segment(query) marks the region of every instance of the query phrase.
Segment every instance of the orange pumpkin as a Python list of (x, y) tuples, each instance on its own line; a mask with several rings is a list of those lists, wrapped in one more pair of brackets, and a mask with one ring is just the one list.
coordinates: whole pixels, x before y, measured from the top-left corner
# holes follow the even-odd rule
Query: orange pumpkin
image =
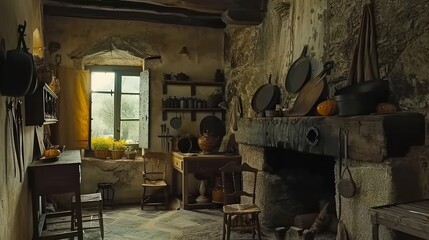
[(322, 102), (317, 105), (317, 111), (320, 115), (325, 116), (331, 116), (336, 114), (338, 109), (336, 101), (332, 100), (327, 100)]

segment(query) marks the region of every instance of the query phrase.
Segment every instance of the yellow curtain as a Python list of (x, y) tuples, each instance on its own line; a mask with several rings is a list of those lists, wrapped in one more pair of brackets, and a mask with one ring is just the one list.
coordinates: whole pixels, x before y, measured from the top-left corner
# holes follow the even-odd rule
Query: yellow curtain
[(66, 149), (80, 149), (88, 147), (89, 125), (89, 110), (90, 78), (89, 71), (73, 69), (64, 67), (59, 67), (58, 72), (59, 73), (60, 87), (58, 107), (58, 123), (54, 126), (56, 134), (54, 135), (57, 142), (53, 144), (66, 145)]

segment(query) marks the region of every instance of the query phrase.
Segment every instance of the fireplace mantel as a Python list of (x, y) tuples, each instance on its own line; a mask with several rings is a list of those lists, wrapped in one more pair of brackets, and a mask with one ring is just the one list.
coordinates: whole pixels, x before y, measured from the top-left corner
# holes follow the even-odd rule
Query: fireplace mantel
[(350, 117), (340, 117), (336, 116), (328, 117), (317, 116), (299, 117), (250, 118), (242, 118), (238, 120), (238, 130), (236, 133), (236, 141), (240, 144), (252, 145), (262, 147), (278, 147), (308, 153), (324, 155), (336, 157), (340, 157), (340, 146), (339, 133), (340, 129), (348, 129), (348, 156), (355, 160), (374, 162), (380, 162), (389, 157), (398, 157), (406, 155), (410, 146), (420, 145), (424, 145), (425, 139), (425, 120), (423, 115), (418, 113), (400, 112), (402, 113), (388, 114), (366, 115)]

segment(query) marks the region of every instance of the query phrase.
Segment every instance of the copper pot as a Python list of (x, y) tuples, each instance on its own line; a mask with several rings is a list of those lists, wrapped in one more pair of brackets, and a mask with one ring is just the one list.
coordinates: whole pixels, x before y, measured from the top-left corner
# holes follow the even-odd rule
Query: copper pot
[(210, 154), (216, 151), (218, 151), (217, 150), (219, 146), (219, 136), (215, 136), (207, 131), (206, 130), (203, 134), (203, 135), (198, 138), (198, 144), (201, 150), (202, 150), (202, 154)]

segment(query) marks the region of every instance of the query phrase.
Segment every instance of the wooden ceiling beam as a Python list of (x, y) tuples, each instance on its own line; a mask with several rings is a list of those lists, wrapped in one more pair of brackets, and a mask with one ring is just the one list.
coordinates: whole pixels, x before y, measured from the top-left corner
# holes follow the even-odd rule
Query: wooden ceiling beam
[(162, 14), (154, 12), (140, 10), (122, 9), (117, 9), (113, 10), (110, 8), (102, 7), (80, 6), (65, 6), (64, 4), (60, 5), (44, 4), (44, 15), (54, 16), (77, 17), (95, 19), (106, 19), (129, 20), (145, 21), (157, 23), (192, 26), (219, 28), (225, 28), (226, 25), (223, 23), (220, 17), (204, 16), (205, 15), (195, 16), (175, 14)]
[(44, 0), (43, 3), (46, 6), (58, 6), (78, 8), (97, 9), (101, 10), (120, 11), (125, 11), (144, 12), (154, 14), (174, 15), (181, 16), (191, 17), (218, 18), (220, 14), (201, 12), (175, 7), (165, 7), (157, 5), (144, 3), (139, 3), (132, 1), (105, 0), (101, 1), (75, 0)]

